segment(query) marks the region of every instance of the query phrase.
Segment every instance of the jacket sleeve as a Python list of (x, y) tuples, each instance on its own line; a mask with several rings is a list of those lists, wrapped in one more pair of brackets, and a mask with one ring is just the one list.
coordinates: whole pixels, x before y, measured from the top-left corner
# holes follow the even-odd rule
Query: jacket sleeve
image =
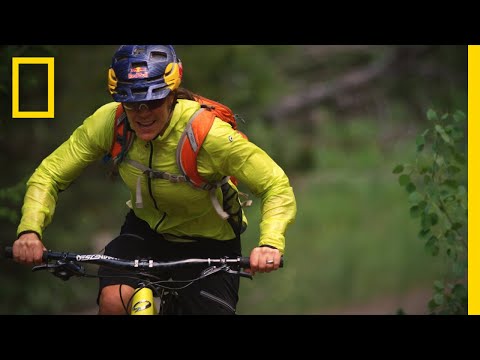
[(203, 145), (198, 157), (198, 171), (209, 176), (212, 170), (223, 175), (231, 175), (236, 177), (240, 183), (245, 184), (255, 196), (261, 199), (261, 216), (259, 245), (272, 245), (284, 253), (285, 249), (285, 233), (289, 224), (294, 222), (297, 210), (295, 196), (287, 176), (281, 167), (263, 150), (251, 142), (246, 140), (228, 124), (217, 118)]
[(101, 107), (92, 115), (87, 118), (73, 133), (69, 138), (41, 162), (27, 182), (27, 186), (22, 209), (22, 217), (17, 230), (17, 236), (21, 233), (27, 231), (34, 231), (41, 236), (46, 226), (51, 223), (54, 214), (59, 192), (67, 189), (72, 182), (78, 177), (86, 166), (99, 159), (110, 150), (113, 137), (113, 124), (116, 106), (114, 102)]

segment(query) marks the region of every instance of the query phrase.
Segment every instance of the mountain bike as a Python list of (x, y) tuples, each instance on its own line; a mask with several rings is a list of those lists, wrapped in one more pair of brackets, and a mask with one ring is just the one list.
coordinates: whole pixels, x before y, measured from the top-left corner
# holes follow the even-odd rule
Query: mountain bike
[[(53, 275), (65, 281), (69, 280), (72, 276), (81, 277), (99, 278), (100, 276), (92, 271), (88, 272), (84, 264), (104, 265), (115, 269), (130, 271), (124, 276), (134, 277), (140, 280), (139, 284), (130, 299), (123, 303), (126, 315), (161, 315), (175, 313), (176, 299), (178, 295), (177, 290), (183, 288), (214, 274), (221, 271), (247, 278), (253, 279), (250, 273), (243, 271), (250, 267), (250, 257), (239, 257), (231, 258), (227, 257), (213, 258), (191, 258), (174, 261), (156, 261), (152, 259), (138, 259), (132, 260), (117, 258), (101, 254), (82, 254), (70, 252), (58, 252), (46, 249), (43, 254), (43, 263), (32, 267), (32, 271), (48, 271)], [(201, 266), (202, 270), (196, 278), (185, 280), (165, 279), (164, 273), (173, 271), (189, 266)], [(5, 257), (12, 259), (12, 246), (6, 246), (5, 251)], [(283, 256), (279, 266), (283, 268)]]

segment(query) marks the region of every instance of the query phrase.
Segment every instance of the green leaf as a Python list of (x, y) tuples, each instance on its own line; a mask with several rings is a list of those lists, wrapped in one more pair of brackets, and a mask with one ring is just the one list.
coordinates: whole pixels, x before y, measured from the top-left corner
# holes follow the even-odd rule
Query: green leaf
[(400, 185), (403, 186), (407, 185), (410, 181), (410, 176), (405, 174), (403, 174), (399, 176), (398, 180)]
[(429, 233), (430, 235), (430, 228), (426, 229), (419, 230), (421, 231), (419, 233), (418, 236), (420, 239), (425, 239), (428, 235)]
[(446, 239), (448, 244), (450, 245), (454, 245), (455, 243), (455, 236), (454, 232), (450, 230), (446, 230), (444, 235)]
[(447, 195), (443, 200), (446, 203), (454, 201), (456, 198), (456, 196), (452, 194)]
[(445, 161), (443, 157), (441, 156), (437, 156), (435, 159), (435, 163), (440, 167), (442, 167), (444, 165)]
[(429, 213), (428, 215), (430, 219), (430, 223), (433, 225), (436, 225), (438, 222), (439, 218), (437, 214), (432, 212), (433, 213)]
[(438, 239), (436, 236), (432, 235), (429, 239), (425, 245), (425, 249), (433, 256), (437, 256), (439, 252)]
[(396, 174), (402, 173), (404, 169), (404, 165), (402, 164), (397, 165), (393, 170), (393, 173)]
[(433, 109), (429, 109), (427, 112), (427, 119), (430, 121), (438, 121), (438, 116), (437, 114)]
[(458, 110), (452, 115), (456, 123), (461, 122), (465, 120), (466, 119), (466, 115), (462, 111)]
[(424, 148), (425, 143), (425, 139), (423, 135), (418, 135), (416, 139), (417, 151), (421, 152)]
[(411, 182), (407, 184), (406, 187), (406, 191), (409, 193), (411, 193), (415, 191), (416, 190), (416, 186)]
[(448, 118), (449, 114), (447, 113), (445, 113), (445, 114), (441, 116), (441, 120), (446, 120)]
[(433, 297), (433, 301), (438, 305), (442, 305), (444, 302), (445, 297), (443, 293), (436, 293)]
[(410, 203), (416, 205), (421, 202), (424, 198), (421, 194), (415, 191), (409, 194), (408, 199)]
[(435, 129), (439, 134), (444, 141), (448, 144), (453, 145), (453, 142), (449, 136), (445, 131), (443, 127), (440, 125), (436, 124), (435, 127)]
[(437, 291), (443, 291), (444, 287), (443, 282), (439, 281), (440, 280), (435, 280), (434, 283), (434, 289)]
[(420, 145), (424, 145), (425, 143), (425, 139), (423, 135), (418, 135), (416, 138), (416, 142), (417, 146)]
[(432, 171), (432, 170), (431, 166), (427, 165), (421, 165), (420, 168), (419, 173), (423, 175), (424, 174)]

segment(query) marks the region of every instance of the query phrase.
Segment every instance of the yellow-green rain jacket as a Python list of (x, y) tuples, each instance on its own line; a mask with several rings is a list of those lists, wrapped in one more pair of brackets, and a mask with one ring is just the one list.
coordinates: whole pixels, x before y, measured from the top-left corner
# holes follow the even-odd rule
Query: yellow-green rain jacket
[[(197, 158), (199, 175), (209, 180), (219, 180), (226, 175), (231, 175), (247, 186), (254, 195), (261, 199), (260, 245), (272, 245), (284, 253), (285, 248), (285, 232), (288, 224), (292, 223), (296, 215), (296, 202), (292, 188), (284, 171), (261, 149), (251, 142), (247, 141), (228, 124), (216, 118)], [(115, 114), (118, 103), (112, 102), (101, 107), (84, 121), (65, 142), (43, 161), (28, 181), (22, 212), (22, 218), (16, 234), (26, 231), (35, 231), (41, 236), (46, 226), (52, 222), (59, 191), (65, 190), (80, 174), (86, 166), (102, 158), (111, 149)], [(127, 203), (139, 218), (144, 219), (156, 232), (177, 237), (204, 237), (221, 240), (231, 239), (236, 236), (228, 221), (221, 219), (213, 207), (208, 191), (197, 189), (186, 183), (175, 183), (162, 179), (150, 179), (124, 160), (119, 166), (119, 174), (130, 190), (131, 198)], [(199, 106), (196, 101), (179, 100), (165, 133), (148, 143), (136, 137), (126, 157), (153, 169), (180, 175), (176, 160), (176, 147), (187, 123)], [(137, 182), (140, 176), (143, 208), (135, 208)], [(218, 188), (218, 197), (223, 196)], [(246, 224), (246, 218), (244, 213), (243, 220)]]

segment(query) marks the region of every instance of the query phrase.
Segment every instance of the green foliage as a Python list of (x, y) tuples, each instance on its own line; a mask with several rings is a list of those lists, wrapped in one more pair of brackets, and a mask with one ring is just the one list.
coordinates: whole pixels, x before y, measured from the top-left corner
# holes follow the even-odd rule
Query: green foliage
[(0, 220), (4, 219), (12, 223), (19, 221), (18, 205), (22, 199), (25, 183), (23, 180), (15, 185), (7, 188), (0, 188)]
[(466, 281), (467, 271), (467, 223), (468, 219), (467, 208), (467, 174), (466, 141), (465, 136), (467, 123), (465, 114), (459, 110), (452, 114), (446, 113), (440, 116), (434, 109), (429, 109), (426, 115), (430, 126), (416, 138), (416, 157), (414, 162), (394, 166), (393, 173), (398, 175), (398, 183), (407, 190), (410, 207), (410, 217), (420, 220), (420, 230), (418, 236), (425, 244), (426, 251), (433, 256), (443, 256), (449, 265), (449, 270), (444, 279), (435, 281), (434, 286), (434, 294), (428, 305), (433, 314), (468, 314)]

